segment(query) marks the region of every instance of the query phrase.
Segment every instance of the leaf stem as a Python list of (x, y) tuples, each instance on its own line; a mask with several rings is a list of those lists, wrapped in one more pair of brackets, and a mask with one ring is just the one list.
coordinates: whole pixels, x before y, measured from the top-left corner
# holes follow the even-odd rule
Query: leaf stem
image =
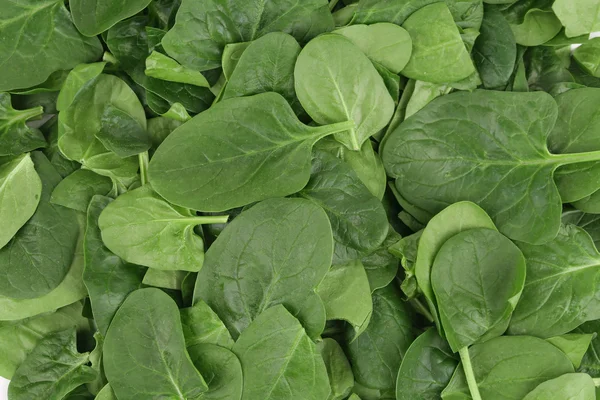
[(334, 9), (338, 2), (338, 0), (330, 0), (329, 5), (329, 9), (330, 11)]
[(428, 309), (419, 299), (415, 298), (414, 298), (409, 301), (413, 304), (413, 306), (416, 310), (418, 312), (424, 316), (430, 323), (434, 322), (433, 316), (432, 315)]
[(38, 117), (44, 114), (44, 110), (42, 106), (39, 106), (34, 108), (23, 110), (15, 110), (15, 117), (10, 119), (8, 122), (9, 125), (21, 121), (27, 121), (34, 118)]
[(143, 187), (147, 184), (148, 180), (148, 173), (149, 155), (147, 151), (142, 153), (138, 155), (140, 170), (141, 183)]
[(227, 215), (221, 215), (217, 216), (201, 216), (188, 218), (179, 220), (179, 221), (195, 223), (199, 225), (210, 224), (223, 224), (228, 222), (229, 216)]
[(474, 374), (470, 358), (468, 346), (466, 346), (459, 350), (459, 353), (462, 364), (463, 369), (465, 373), (466, 378), (470, 393), (473, 400), (482, 400)]
[(343, 122), (326, 125), (317, 127), (313, 127), (314, 131), (315, 142), (327, 136), (334, 134), (343, 132), (354, 129), (355, 125), (354, 121), (349, 120)]
[(558, 154), (552, 154), (552, 159), (557, 160), (562, 165), (581, 163), (587, 162), (600, 161), (600, 151), (593, 151), (591, 152), (578, 153)]

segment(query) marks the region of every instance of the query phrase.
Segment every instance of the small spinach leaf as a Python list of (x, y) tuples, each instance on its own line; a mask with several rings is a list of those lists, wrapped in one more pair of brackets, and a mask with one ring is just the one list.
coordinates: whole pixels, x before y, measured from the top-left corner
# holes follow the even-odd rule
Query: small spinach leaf
[(99, 175), (91, 171), (83, 169), (79, 169), (63, 179), (56, 187), (53, 191), (49, 202), (82, 212), (87, 212), (88, 206), (92, 198), (96, 195), (108, 195), (113, 188), (112, 182), (109, 178)]
[(594, 381), (589, 375), (581, 373), (564, 374), (557, 378), (542, 383), (524, 397), (523, 400), (543, 400), (551, 398), (569, 399), (590, 400), (596, 399), (596, 393)]
[(208, 386), (208, 391), (203, 394), (202, 400), (241, 400), (243, 389), (243, 373), (240, 361), (236, 355), (229, 349), (212, 344), (197, 344), (187, 348), (191, 359), (195, 366), (205, 379)]
[(0, 156), (16, 156), (40, 148), (46, 147), (47, 143), (41, 132), (37, 129), (32, 128), (26, 125), (28, 120), (41, 116), (44, 111), (41, 106), (25, 110), (15, 110), (12, 105), (10, 93), (0, 93)]
[(328, 400), (341, 400), (346, 398), (350, 393), (354, 384), (354, 379), (350, 365), (340, 345), (333, 339), (329, 338), (325, 338), (317, 345), (325, 364), (331, 390)]
[(197, 344), (212, 344), (229, 349), (233, 347), (234, 342), (230, 334), (225, 326), (216, 313), (203, 301), (199, 300), (191, 307), (180, 310), (181, 314), (181, 319), (186, 345), (189, 348)]
[(153, 78), (174, 82), (185, 83), (192, 85), (204, 87), (209, 87), (210, 85), (206, 78), (200, 72), (182, 66), (174, 60), (154, 50), (146, 60), (145, 67), (146, 65), (145, 74)]

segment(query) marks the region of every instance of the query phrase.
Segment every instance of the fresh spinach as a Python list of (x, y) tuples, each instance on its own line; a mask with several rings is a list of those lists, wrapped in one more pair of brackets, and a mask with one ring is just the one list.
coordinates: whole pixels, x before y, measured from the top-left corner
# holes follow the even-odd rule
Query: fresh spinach
[(581, 373), (564, 374), (557, 378), (542, 383), (524, 397), (523, 400), (541, 400), (551, 398), (577, 398), (583, 400), (592, 400), (596, 399), (596, 394), (594, 381), (589, 375)]
[(45, 112), (41, 106), (25, 110), (15, 110), (12, 105), (11, 100), (11, 95), (7, 93), (0, 93), (0, 156), (17, 156), (27, 152), (41, 148), (46, 147), (47, 143), (41, 132), (37, 129), (29, 127), (26, 123), (30, 120), (34, 119), (40, 116)]

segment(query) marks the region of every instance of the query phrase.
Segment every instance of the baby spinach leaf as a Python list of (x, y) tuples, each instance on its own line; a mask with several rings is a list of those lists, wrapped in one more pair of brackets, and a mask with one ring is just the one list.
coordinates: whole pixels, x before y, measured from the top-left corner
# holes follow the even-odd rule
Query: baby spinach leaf
[(162, 42), (163, 46), (169, 55), (185, 66), (202, 71), (220, 67), (223, 48), (226, 44), (251, 41), (271, 32), (283, 32), (291, 34), (299, 41), (305, 42), (320, 34), (333, 29), (333, 20), (328, 9), (327, 0), (308, 0), (300, 2), (293, 0), (286, 0), (275, 3), (263, 3), (258, 0), (208, 0), (199, 4), (192, 0), (183, 0), (177, 15), (175, 26), (166, 34)]
[[(491, 216), (500, 231), (512, 239), (533, 243), (544, 243), (554, 238), (560, 226), (561, 201), (556, 186), (548, 183), (557, 166), (595, 161), (600, 159), (598, 152), (555, 155), (547, 152), (546, 139), (556, 120), (557, 108), (553, 99), (545, 93), (520, 93), (476, 91), (472, 93), (459, 92), (437, 99), (404, 123), (390, 135), (382, 150), (382, 158), (388, 174), (397, 179), (396, 190), (408, 201), (434, 214), (446, 205), (462, 200), (476, 201)], [(499, 179), (489, 180), (492, 175)], [(470, 111), (478, 109), (476, 114)]]
[[(335, 138), (352, 150), (359, 150), (365, 141), (387, 125), (393, 115), (394, 103), (375, 67), (356, 45), (341, 35), (325, 34), (313, 40), (300, 52), (294, 73), (296, 92), (302, 106), (315, 122), (322, 124), (328, 124), (350, 120), (355, 122), (355, 127), (349, 131), (338, 133)], [(356, 76), (361, 76), (360, 80), (356, 81)]]
[(572, 56), (585, 72), (595, 77), (600, 77), (600, 38), (594, 38), (577, 48), (574, 52)]
[(566, 37), (572, 37), (587, 34), (596, 31), (600, 29), (600, 10), (594, 0), (556, 0), (552, 6), (554, 12), (566, 29)]
[(373, 312), (370, 323), (365, 331), (353, 341), (346, 345), (346, 353), (351, 363), (356, 382), (369, 388), (384, 390), (395, 390), (398, 370), (402, 360), (415, 336), (411, 321), (412, 316), (409, 307), (403, 302), (398, 288), (392, 283), (384, 288), (374, 291), (372, 295), (373, 303)]
[(437, 301), (441, 322), (448, 342), (454, 353), (461, 349), (503, 334), (507, 328), (513, 312), (523, 290), (526, 272), (525, 259), (519, 248), (503, 235), (492, 229), (470, 229), (455, 235), (447, 240), (438, 251), (431, 271), (431, 281)]
[(187, 348), (191, 359), (195, 366), (205, 379), (208, 386), (208, 391), (202, 394), (202, 399), (211, 400), (239, 400), (242, 398), (243, 384), (243, 375), (240, 361), (236, 355), (229, 349), (212, 344), (197, 344)]
[(51, 203), (82, 212), (87, 212), (88, 206), (92, 198), (96, 195), (107, 195), (113, 188), (112, 182), (109, 178), (99, 175), (91, 171), (83, 169), (79, 169), (62, 180), (53, 191), (50, 200)]
[(120, 21), (132, 16), (143, 10), (149, 4), (151, 0), (130, 0), (125, 3), (115, 0), (71, 0), (69, 4), (73, 17), (73, 21), (78, 30), (86, 36), (92, 37), (101, 33), (107, 30)]
[(223, 223), (227, 221), (227, 216), (197, 216), (191, 211), (173, 206), (159, 196), (147, 185), (119, 196), (115, 201), (108, 205), (100, 215), (98, 224), (102, 232), (102, 239), (104, 243), (111, 251), (128, 262), (162, 270), (173, 270), (198, 271), (202, 267), (204, 256), (204, 244), (202, 238), (194, 232), (194, 227), (204, 223)]
[(209, 87), (210, 85), (204, 76), (198, 71), (188, 68), (182, 66), (174, 60), (154, 50), (146, 60), (145, 67), (146, 65), (145, 74), (153, 78), (169, 81), (189, 84), (204, 87)]
[(85, 266), (83, 279), (88, 292), (94, 319), (100, 332), (105, 335), (115, 314), (127, 296), (135, 290), (141, 288), (144, 271), (141, 267), (127, 263), (107, 249), (102, 241), (100, 228), (98, 224), (98, 219), (101, 213), (113, 199), (102, 196), (94, 196), (91, 200), (87, 212), (87, 222), (84, 240)]
[(0, 165), (0, 219), (3, 223), (0, 232), (0, 248), (6, 246), (22, 227), (34, 214), (40, 201), (40, 196), (42, 192), (42, 183), (36, 171), (32, 160), (30, 154), (24, 154), (4, 164)]
[(436, 400), (440, 399), (442, 391), (448, 384), (458, 364), (457, 358), (452, 352), (446, 341), (442, 339), (434, 328), (430, 328), (413, 342), (408, 349), (402, 361), (398, 375), (396, 386), (396, 400)]
[(584, 229), (592, 238), (597, 249), (600, 248), (600, 215), (594, 214), (587, 214), (579, 210), (572, 209), (568, 209), (563, 212), (562, 219), (563, 224), (567, 225), (571, 224), (576, 225)]
[(230, 334), (225, 326), (216, 313), (203, 301), (199, 300), (191, 307), (180, 310), (184, 336), (188, 348), (198, 344), (211, 344), (230, 349), (233, 347), (234, 342)]
[(167, 137), (150, 162), (150, 179), (154, 189), (167, 200), (175, 204), (203, 211), (222, 211), (245, 205), (271, 197), (284, 196), (297, 192), (305, 186), (310, 176), (310, 154), (312, 146), (321, 138), (339, 132), (346, 131), (354, 125), (349, 121), (321, 127), (310, 127), (300, 123), (284, 98), (275, 93), (265, 93), (250, 97), (236, 98), (221, 102), (191, 120)]
[(412, 41), (410, 36), (406, 30), (399, 26), (391, 23), (378, 23), (371, 25), (351, 25), (335, 30), (334, 33), (347, 37), (349, 39), (374, 62), (377, 62), (395, 74), (400, 73), (409, 61), (412, 51)]
[(143, 279), (143, 285), (173, 290), (181, 290), (182, 283), (188, 273), (187, 271), (175, 270), (166, 271), (157, 269), (149, 268), (146, 272)]
[(41, 132), (37, 129), (31, 128), (26, 124), (28, 120), (41, 116), (44, 111), (41, 106), (25, 110), (15, 110), (12, 105), (11, 100), (11, 95), (7, 93), (0, 93), (0, 156), (16, 156), (40, 148), (46, 147), (47, 143)]
[(36, 398), (61, 399), (74, 389), (80, 385), (94, 380), (97, 373), (87, 365), (89, 358), (89, 353), (80, 354), (77, 350), (75, 329), (70, 329), (53, 333), (41, 339), (25, 360), (17, 369), (9, 385), (8, 394), (10, 398), (16, 400)]
[(57, 99), (57, 110), (62, 111), (68, 108), (81, 88), (88, 82), (100, 75), (103, 71), (107, 63), (105, 62), (96, 62), (98, 63), (84, 64), (80, 64), (71, 70), (64, 83)]
[(281, 305), (275, 305), (260, 314), (239, 337), (233, 348), (233, 352), (239, 357), (242, 366), (244, 382), (242, 399), (247, 400), (273, 400), (283, 398), (313, 400), (321, 400), (327, 397), (330, 391), (326, 368), (322, 358), (315, 345), (306, 334), (300, 323)]
[(581, 373), (572, 373), (563, 375), (557, 378), (542, 383), (524, 397), (523, 400), (542, 400), (552, 398), (590, 400), (596, 399), (596, 394), (594, 382), (589, 375)]
[(0, 360), (0, 376), (7, 379), (11, 379), (17, 367), (23, 363), (28, 355), (44, 337), (51, 333), (64, 330), (75, 327), (82, 328), (89, 322), (81, 316), (82, 306), (82, 302), (78, 302), (55, 311), (16, 321), (0, 321), (0, 351), (3, 356)]
[(350, 393), (354, 384), (354, 379), (350, 365), (340, 345), (334, 339), (328, 338), (324, 338), (317, 346), (324, 361), (331, 390), (328, 400), (341, 400), (346, 398)]
[(508, 83), (514, 71), (517, 53), (517, 47), (515, 39), (510, 26), (500, 11), (494, 7), (486, 7), (480, 34), (477, 39), (473, 51), (473, 58), (484, 87), (488, 89), (501, 88), (505, 87)]
[(313, 156), (311, 177), (307, 185), (299, 192), (299, 196), (303, 197), (317, 204), (324, 209), (331, 223), (335, 244), (333, 262), (339, 264), (358, 259), (371, 253), (377, 249), (386, 238), (389, 226), (386, 214), (381, 202), (370, 193), (350, 167), (341, 160), (330, 154), (322, 151), (316, 151)]
[[(192, 363), (186, 349), (177, 307), (174, 301), (166, 294), (159, 289), (150, 288), (138, 290), (129, 295), (117, 312), (109, 328), (104, 345), (104, 362), (105, 372), (111, 386), (118, 398), (137, 399), (146, 399), (157, 393), (173, 398), (202, 399), (207, 387), (205, 381)], [(132, 330), (132, 325), (138, 328)]]
[(503, 13), (512, 28), (517, 43), (524, 46), (538, 46), (548, 41), (557, 35), (560, 31), (562, 27), (561, 21), (558, 19), (551, 8), (553, 0), (524, 0), (516, 2), (511, 6), (504, 10)]
[[(476, 383), (483, 399), (490, 400), (520, 400), (541, 383), (558, 377), (564, 374), (573, 372), (573, 367), (567, 356), (554, 346), (541, 339), (528, 336), (502, 336), (473, 346), (469, 349)], [(442, 393), (442, 400), (465, 399), (471, 398), (463, 370), (460, 366)]]
[(294, 81), (294, 67), (301, 50), (300, 46), (294, 38), (287, 34), (274, 32), (266, 35), (252, 42), (246, 47), (230, 75), (222, 96), (223, 100), (234, 97), (239, 97), (268, 92), (275, 92), (280, 94), (287, 100), (298, 115), (304, 113), (295, 94)]
[(360, 335), (367, 327), (373, 310), (371, 298), (371, 292), (368, 279), (364, 268), (360, 261), (353, 261), (345, 264), (337, 265), (333, 265), (319, 284), (317, 290), (317, 294), (321, 297), (326, 309), (327, 320), (342, 320), (346, 321), (354, 328), (356, 337)]
[(585, 354), (577, 371), (586, 373), (595, 378), (600, 377), (600, 338), (597, 336), (600, 331), (600, 321), (597, 320), (584, 323), (573, 331), (579, 334), (590, 334), (594, 335), (590, 346)]
[(81, 63), (90, 62), (100, 57), (102, 50), (100, 42), (97, 38), (84, 38), (76, 29), (71, 20), (71, 16), (67, 10), (63, 0), (51, 0), (14, 2), (10, 0), (1, 0), (0, 7), (3, 11), (0, 21), (0, 65), (4, 66), (0, 82), (0, 92), (16, 89), (28, 88), (42, 83), (53, 73), (60, 70), (67, 70)]
[(151, 139), (146, 130), (146, 123), (140, 124), (138, 120), (126, 112), (108, 103), (102, 114), (100, 124), (100, 129), (95, 136), (106, 148), (122, 158), (133, 156), (147, 151), (151, 146)]
[(558, 348), (566, 354), (572, 362), (576, 370), (579, 369), (583, 358), (596, 334), (594, 333), (588, 334), (570, 333), (567, 334), (546, 339), (549, 342)]
[(327, 272), (331, 264), (333, 241), (330, 225), (325, 213), (320, 207), (304, 199), (271, 199), (262, 202), (243, 212), (226, 227), (207, 251), (204, 265), (198, 274), (193, 301), (203, 300), (219, 315), (235, 339), (241, 334), (260, 313), (278, 304), (297, 306), (304, 303), (308, 293), (316, 288)]
[(404, 118), (407, 118), (416, 113), (436, 98), (449, 93), (452, 91), (452, 87), (447, 84), (439, 84), (428, 82), (417, 80), (419, 81), (414, 81), (414, 89), (412, 93), (408, 98), (405, 109)]
[[(34, 191), (37, 179), (41, 180), (42, 187), (38, 206), (33, 215), (8, 243), (0, 251), (0, 275), (4, 276), (0, 283), (0, 293), (5, 296), (17, 299), (29, 299), (39, 297), (49, 293), (58, 286), (65, 277), (71, 265), (80, 229), (74, 211), (50, 203), (51, 194), (61, 178), (45, 156), (41, 153), (37, 152), (31, 154), (36, 171), (25, 170), (25, 175), (19, 174), (21, 178), (25, 178), (25, 184), (32, 182)], [(29, 193), (27, 189), (24, 194), (35, 198), (36, 193)], [(17, 165), (16, 174), (22, 168)], [(6, 180), (10, 185), (11, 179)], [(30, 161), (28, 155), (26, 159)]]
[(118, 61), (121, 68), (129, 73), (136, 69), (142, 70), (141, 66), (145, 66), (145, 61), (149, 54), (148, 34), (145, 28), (149, 23), (148, 17), (140, 15), (125, 20), (118, 23), (108, 30), (104, 36), (108, 48), (112, 54)]
[[(258, 38), (257, 40), (250, 42), (232, 43), (225, 45), (223, 52), (222, 59), (222, 66), (223, 74), (226, 80), (230, 79), (242, 56), (246, 49), (253, 43), (258, 42)], [(268, 34), (264, 36), (270, 36)]]
[(182, 125), (181, 121), (170, 118), (162, 117), (158, 117), (147, 120), (147, 130), (152, 142), (152, 147), (149, 154), (152, 154), (157, 149), (167, 136), (168, 136), (177, 128)]
[(96, 395), (95, 400), (117, 400), (117, 399), (109, 384), (108, 384), (103, 387), (103, 389)]
[(413, 44), (413, 51), (409, 62), (401, 73), (410, 78), (436, 83), (456, 82), (466, 78), (475, 72), (473, 64), (448, 8), (443, 2), (426, 5), (408, 17), (402, 26), (410, 34)]
[(429, 306), (429, 310), (441, 333), (442, 329), (437, 309), (437, 304), (431, 281), (432, 268), (437, 255), (446, 241), (465, 230), (480, 228), (489, 229), (496, 229), (488, 215), (478, 206), (469, 202), (459, 202), (448, 207), (432, 218), (418, 239), (418, 244), (414, 270), (419, 289), (423, 292)]
[(367, 275), (371, 291), (387, 286), (395, 277), (398, 270), (399, 263), (397, 258), (387, 250), (390, 246), (400, 240), (400, 235), (396, 232), (392, 226), (389, 226), (387, 237), (378, 249), (361, 260)]
[(510, 334), (525, 334), (546, 337), (558, 336), (571, 331), (586, 321), (600, 319), (600, 308), (595, 292), (595, 282), (600, 266), (600, 256), (591, 238), (583, 229), (573, 226), (563, 226), (555, 240), (542, 245), (518, 244), (527, 260), (527, 277), (522, 296), (513, 315), (509, 330)]

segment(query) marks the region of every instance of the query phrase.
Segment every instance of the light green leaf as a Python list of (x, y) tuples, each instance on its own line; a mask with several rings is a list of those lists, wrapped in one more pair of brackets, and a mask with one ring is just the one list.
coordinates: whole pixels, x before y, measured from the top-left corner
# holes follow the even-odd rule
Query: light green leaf
[(328, 338), (324, 338), (317, 346), (321, 354), (327, 370), (331, 392), (327, 400), (341, 400), (346, 398), (350, 393), (354, 384), (354, 379), (350, 365), (340, 345), (334, 339)]
[(594, 38), (580, 46), (574, 51), (573, 56), (575, 60), (581, 67), (585, 71), (589, 74), (596, 77), (600, 77), (600, 38)]
[(7, 93), (0, 93), (0, 156), (17, 156), (30, 151), (47, 146), (47, 142), (41, 132), (37, 129), (31, 128), (26, 124), (28, 120), (41, 116), (44, 112), (41, 106), (25, 110), (15, 110), (12, 105), (11, 100), (11, 95)]
[(79, 91), (86, 83), (100, 75), (103, 71), (107, 63), (105, 62), (97, 62), (97, 63), (77, 65), (68, 75), (64, 84), (61, 89), (58, 97), (56, 106), (58, 111), (63, 111), (67, 109), (73, 101), (76, 95)]
[(557, 399), (596, 400), (596, 391), (594, 382), (589, 375), (581, 373), (564, 374), (557, 378), (542, 383), (524, 397), (523, 400), (544, 400), (552, 398)]
[(129, 0), (125, 2), (117, 0), (71, 0), (69, 4), (73, 17), (73, 22), (80, 32), (86, 36), (93, 37), (107, 30), (120, 21), (132, 16), (146, 8), (151, 0)]
[(88, 206), (91, 200), (94, 195), (107, 195), (113, 188), (113, 184), (109, 178), (99, 175), (89, 170), (79, 169), (62, 180), (53, 191), (49, 202), (82, 212), (87, 212)]
[(233, 347), (234, 342), (230, 334), (225, 326), (216, 313), (203, 301), (199, 299), (192, 307), (181, 309), (181, 319), (186, 345), (188, 348), (198, 344), (211, 344), (230, 349)]
[(213, 344), (205, 344), (193, 344), (188, 350), (191, 359), (195, 366), (205, 379), (208, 386), (208, 391), (203, 394), (202, 400), (240, 400), (242, 396), (243, 386), (243, 375), (240, 361), (236, 355), (229, 349)]
[(558, 19), (550, 7), (552, 2), (547, 0), (529, 0), (522, 2), (518, 2), (502, 12), (510, 25), (517, 43), (524, 46), (537, 46), (549, 41), (553, 38), (561, 31), (562, 27), (561, 21)]
[(178, 62), (154, 50), (146, 60), (146, 64), (145, 74), (153, 78), (174, 82), (185, 83), (197, 86), (206, 87), (210, 87), (210, 85), (202, 73), (192, 69), (181, 66)]
[(553, 337), (546, 339), (546, 340), (564, 352), (572, 362), (575, 368), (578, 369), (581, 365), (582, 360), (588, 349), (592, 341), (596, 337), (596, 333), (587, 334), (571, 333), (560, 336)]
[(166, 271), (157, 269), (149, 268), (144, 276), (143, 280), (143, 284), (147, 286), (151, 286), (159, 288), (174, 290), (181, 290), (181, 286), (183, 281), (188, 273), (187, 271), (175, 270)]
[(552, 8), (566, 29), (566, 33), (567, 37), (572, 37), (587, 34), (600, 30), (600, 8), (595, 0), (556, 0), (553, 5)]

